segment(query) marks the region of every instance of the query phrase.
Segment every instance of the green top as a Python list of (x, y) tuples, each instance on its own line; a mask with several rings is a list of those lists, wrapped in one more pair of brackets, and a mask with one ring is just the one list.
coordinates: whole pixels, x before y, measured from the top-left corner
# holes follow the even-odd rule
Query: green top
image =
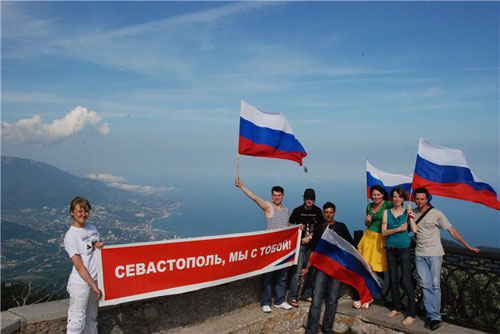
[(394, 229), (399, 227), (404, 224), (408, 224), (407, 230), (398, 232), (394, 234), (388, 236), (386, 240), (386, 246), (394, 248), (406, 248), (410, 247), (410, 237), (409, 239), (410, 224), (407, 220), (407, 214), (406, 209), (399, 217), (395, 217), (390, 209), (387, 209), (387, 229)]
[(379, 210), (375, 213), (373, 213), (372, 208), (372, 203), (368, 204), (366, 211), (366, 213), (371, 215), (372, 217), (372, 222), (368, 229), (372, 231), (377, 233), (381, 233), (381, 227), (383, 216), (383, 214), (384, 210), (389, 209), (393, 207), (393, 203), (389, 201), (384, 201), (384, 202)]

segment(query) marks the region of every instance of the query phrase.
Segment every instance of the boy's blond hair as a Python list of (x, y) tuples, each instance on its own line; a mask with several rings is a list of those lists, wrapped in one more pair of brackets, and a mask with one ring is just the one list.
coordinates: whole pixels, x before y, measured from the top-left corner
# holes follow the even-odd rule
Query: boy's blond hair
[(91, 206), (90, 202), (84, 197), (78, 196), (71, 201), (70, 208), (70, 213), (75, 209), (76, 205), (78, 205), (82, 208), (84, 208), (89, 211), (91, 210)]

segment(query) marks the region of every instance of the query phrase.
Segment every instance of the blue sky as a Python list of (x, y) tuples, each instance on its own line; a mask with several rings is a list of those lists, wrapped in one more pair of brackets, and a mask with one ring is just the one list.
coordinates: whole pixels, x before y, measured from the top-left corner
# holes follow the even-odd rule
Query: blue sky
[[(365, 158), (384, 172), (412, 174), (420, 135), (435, 144), (462, 149), (476, 175), (500, 192), (499, 169), (499, 2), (87, 2), (2, 2), (2, 154), (35, 159), (57, 166), (76, 175), (100, 174), (101, 178), (130, 185), (170, 191), (180, 197), (202, 184), (217, 196), (217, 192), (234, 192), (240, 99), (269, 112), (283, 112), (309, 155), (304, 161), (309, 171), (306, 175), (295, 163), (281, 160), (241, 157), (241, 175), (248, 186), (261, 190), (272, 184), (280, 183), (299, 192), (307, 186), (325, 188), (338, 186), (347, 191), (346, 198), (355, 198), (362, 214), (364, 203)], [(485, 228), (495, 231), (493, 242), (500, 243), (500, 222), (495, 211), (466, 203), (468, 215), (489, 221)]]

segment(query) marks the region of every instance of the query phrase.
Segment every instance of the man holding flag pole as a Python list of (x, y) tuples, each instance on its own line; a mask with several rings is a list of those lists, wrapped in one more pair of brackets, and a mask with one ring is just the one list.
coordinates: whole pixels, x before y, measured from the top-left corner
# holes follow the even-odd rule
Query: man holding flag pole
[[(243, 191), (243, 193), (256, 203), (264, 212), (265, 216), (266, 228), (268, 230), (288, 227), (289, 210), (282, 205), (284, 194), (284, 188), (275, 185), (272, 189), (272, 203), (268, 201), (263, 200), (243, 185), (242, 180), (238, 177), (235, 182), (235, 186)], [(289, 310), (293, 307), (285, 301), (287, 273), (287, 269), (283, 268), (275, 271), (266, 273), (262, 275), (262, 286), (263, 290), (261, 298), (261, 308), (264, 313), (270, 313), (272, 296), (274, 291), (275, 297), (274, 306), (282, 309)]]
[(441, 291), (440, 287), (442, 258), (444, 254), (444, 250), (441, 242), (440, 229), (448, 231), (453, 238), (458, 241), (471, 251), (477, 253), (481, 251), (479, 249), (471, 246), (466, 242), (459, 232), (454, 229), (444, 214), (440, 211), (434, 208), (428, 203), (429, 193), (426, 188), (417, 188), (414, 193), (414, 196), (417, 208), (413, 210), (414, 218), (410, 214), (410, 219), (412, 230), (416, 235), (415, 261), (418, 274), (420, 278), (423, 294), (424, 305), (426, 310), (426, 316), (425, 327), (434, 330), (438, 329), (441, 325), (441, 316), (440, 312), (441, 304)]
[[(302, 165), (302, 160), (307, 154), (302, 146), (295, 137), (289, 124), (282, 113), (266, 113), (249, 104), (242, 100), (241, 103), (237, 174), (235, 186), (240, 189), (264, 211), (267, 230), (288, 227), (289, 210), (282, 205), (285, 190), (279, 186), (272, 187), (272, 202), (263, 200), (243, 185), (239, 173), (240, 154), (254, 156), (292, 160)], [(271, 313), (271, 302), (273, 290), (275, 295), (274, 307), (288, 310), (293, 307), (285, 301), (287, 270), (281, 269), (262, 275), (262, 281), (263, 291), (261, 299), (261, 308), (264, 313)]]
[(411, 229), (417, 236), (415, 255), (416, 268), (421, 282), (424, 304), (426, 311), (425, 327), (434, 331), (441, 326), (441, 291), (440, 287), (441, 269), (444, 250), (441, 241), (440, 230), (446, 230), (456, 240), (472, 252), (479, 253), (479, 249), (469, 245), (458, 231), (454, 229), (444, 214), (430, 205), (429, 200), (430, 193), (437, 195), (477, 202), (481, 203), (490, 207), (499, 209), (500, 205), (492, 188), (475, 177), (469, 168), (462, 151), (431, 144), (421, 138), (420, 140), (412, 187), (415, 188), (414, 197), (417, 207), (410, 216)]

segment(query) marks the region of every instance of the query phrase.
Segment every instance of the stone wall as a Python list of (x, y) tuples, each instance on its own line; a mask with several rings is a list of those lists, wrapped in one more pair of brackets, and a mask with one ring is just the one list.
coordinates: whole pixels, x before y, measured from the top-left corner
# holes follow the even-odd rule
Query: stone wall
[[(251, 334), (255, 333), (272, 334), (304, 334), (310, 303), (300, 302), (300, 307), (289, 311), (273, 308), (273, 313), (263, 313), (260, 309), (259, 301), (260, 289), (260, 276), (183, 294), (156, 298), (137, 302), (132, 302), (116, 306), (100, 308), (98, 319), (100, 334), (147, 334)], [(423, 322), (420, 318), (413, 326), (405, 326), (400, 323), (404, 316), (389, 319), (385, 316), (389, 310), (382, 305), (373, 305), (367, 310), (355, 310), (351, 307), (350, 288), (342, 285), (341, 293), (342, 297), (339, 301), (334, 329), (336, 333), (400, 334), (404, 333), (421, 334), (430, 332), (423, 327)], [(62, 300), (11, 309), (1, 314), (1, 334), (12, 334), (41, 333), (52, 334), (65, 333), (68, 300)], [(476, 334), (480, 332), (445, 323), (439, 333), (453, 333)]]
[[(207, 319), (218, 316), (258, 301), (260, 286), (260, 276), (183, 294), (156, 298), (147, 300), (100, 308), (98, 318), (99, 332), (116, 334), (127, 333), (155, 333), (173, 328), (185, 326), (201, 322)], [(64, 300), (13, 308), (2, 313), (2, 334), (17, 333), (21, 334), (30, 333), (65, 333), (68, 300)]]

